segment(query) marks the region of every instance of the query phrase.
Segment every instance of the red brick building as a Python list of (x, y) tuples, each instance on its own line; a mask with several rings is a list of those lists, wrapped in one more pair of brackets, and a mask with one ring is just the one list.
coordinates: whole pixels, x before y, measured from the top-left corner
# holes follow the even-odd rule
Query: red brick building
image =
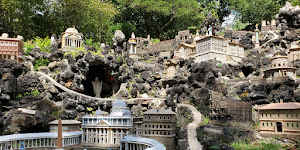
[(23, 41), (21, 36), (18, 36), (18, 38), (9, 38), (7, 34), (3, 33), (1, 37), (0, 38), (0, 59), (8, 59), (15, 60), (19, 62), (23, 61), (22, 60), (21, 56), (23, 55)]

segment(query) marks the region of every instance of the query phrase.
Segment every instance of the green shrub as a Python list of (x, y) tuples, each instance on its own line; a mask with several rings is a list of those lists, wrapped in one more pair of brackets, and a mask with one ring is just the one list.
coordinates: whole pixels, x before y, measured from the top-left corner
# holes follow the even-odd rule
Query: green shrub
[(43, 39), (39, 37), (36, 37), (32, 40), (26, 41), (23, 46), (23, 48), (25, 55), (29, 55), (29, 52), (33, 50), (32, 49), (36, 47), (37, 45), (40, 49), (40, 51), (47, 52), (47, 53), (51, 52), (51, 48), (50, 50), (51, 45), (50, 43), (51, 41), (49, 37), (47, 37)]
[(35, 68), (36, 72), (40, 66), (49, 66), (47, 65), (51, 62), (47, 59), (39, 58), (41, 59), (35, 60), (34, 70)]
[(31, 40), (24, 42), (23, 49), (23, 50), (26, 56), (29, 55), (29, 52), (32, 51), (33, 48), (35, 48), (35, 46), (32, 40)]
[(160, 39), (155, 39), (151, 38), (152, 43), (155, 44), (160, 42)]
[(250, 143), (249, 141), (237, 142), (231, 143), (231, 145), (234, 149), (239, 150), (275, 150), (279, 149), (278, 150), (283, 148), (283, 146), (278, 143), (274, 140), (270, 141), (272, 142), (262, 141), (254, 143)]

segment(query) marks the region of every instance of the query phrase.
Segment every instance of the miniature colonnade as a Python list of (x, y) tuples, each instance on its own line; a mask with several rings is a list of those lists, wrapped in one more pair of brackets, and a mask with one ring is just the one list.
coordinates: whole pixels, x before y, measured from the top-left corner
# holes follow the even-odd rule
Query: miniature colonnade
[(165, 146), (159, 142), (155, 140), (151, 139), (138, 137), (132, 136), (126, 136), (121, 140), (120, 145), (120, 150), (166, 150)]
[[(55, 148), (57, 144), (56, 139), (57, 141), (57, 134), (56, 132), (50, 133), (52, 132), (45, 132), (43, 133), (37, 133), (17, 134), (1, 136), (0, 137), (0, 150), (18, 149), (33, 148), (44, 148), (48, 147)], [(80, 144), (81, 142), (82, 131), (78, 131), (74, 132), (64, 132), (63, 135), (63, 147), (68, 146)]]

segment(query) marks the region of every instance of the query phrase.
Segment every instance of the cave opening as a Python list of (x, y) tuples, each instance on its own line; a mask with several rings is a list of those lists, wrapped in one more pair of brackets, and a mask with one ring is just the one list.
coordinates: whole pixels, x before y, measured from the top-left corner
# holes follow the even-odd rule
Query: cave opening
[(251, 67), (242, 67), (242, 71), (246, 78), (247, 76), (248, 78), (248, 74), (249, 75), (255, 70)]
[(119, 90), (120, 86), (120, 82), (118, 79), (118, 74), (116, 74), (112, 75), (112, 70), (108, 65), (102, 64), (92, 65), (90, 64), (88, 73), (86, 76), (86, 80), (82, 82), (84, 89), (83, 94), (89, 95), (90, 96), (95, 97), (92, 81), (96, 81), (95, 80), (97, 76), (100, 82), (102, 81), (102, 90), (100, 96), (102, 98), (109, 97), (111, 96)]

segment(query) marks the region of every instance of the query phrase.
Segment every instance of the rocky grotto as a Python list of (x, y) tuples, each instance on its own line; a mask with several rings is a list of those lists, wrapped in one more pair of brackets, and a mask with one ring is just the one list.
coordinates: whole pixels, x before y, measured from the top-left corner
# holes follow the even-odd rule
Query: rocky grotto
[[(200, 33), (196, 35), (186, 31), (173, 40), (144, 44), (143, 38), (133, 36), (127, 38), (120, 29), (115, 32), (111, 45), (102, 43), (100, 49), (84, 44), (83, 35), (74, 28), (70, 28), (60, 36), (52, 35), (49, 52), (43, 52), (40, 47), (34, 47), (29, 53), (11, 54), (6, 53), (5, 44), (0, 46), (0, 149), (21, 149), (22, 145), (28, 149), (32, 146), (36, 146), (40, 149), (55, 149), (56, 145), (51, 144), (58, 139), (55, 126), (60, 123), (49, 122), (62, 118), (63, 142), (64, 149), (87, 149), (112, 147), (116, 149), (170, 149), (184, 150), (215, 149), (232, 150), (237, 142), (252, 143), (266, 142), (264, 144), (275, 142), (289, 149), (299, 149), (300, 129), (300, 60), (296, 58), (300, 53), (300, 6), (294, 7), (287, 3), (269, 24), (264, 20), (260, 26), (258, 37), (258, 47), (255, 46), (255, 33), (250, 31), (238, 31), (226, 30), (224, 36), (218, 35), (219, 31), (207, 36), (208, 26), (217, 30), (223, 29), (217, 19), (210, 16), (206, 18), (206, 23)], [(206, 61), (195, 61), (198, 56), (197, 46), (190, 46), (211, 35), (216, 39), (228, 38), (229, 44), (237, 45), (244, 54), (240, 62), (231, 58), (234, 54), (226, 55), (226, 61), (220, 61), (218, 52), (211, 50), (216, 57)], [(49, 133), (49, 137), (37, 138), (31, 142), (20, 137), (34, 135), (34, 133)], [(73, 132), (73, 126), (80, 135), (68, 138), (73, 142), (68, 141), (66, 137)], [(176, 51), (182, 42), (189, 44), (189, 48)], [(0, 43), (9, 41), (8, 35), (4, 34), (0, 39)], [(181, 52), (189, 51), (189, 57), (181, 58)], [(284, 104), (271, 109), (268, 105), (273, 103)], [(130, 44), (134, 45), (136, 50), (134, 54), (129, 54), (131, 48)], [(86, 136), (94, 134), (96, 138), (91, 139)], [(95, 126), (91, 125), (86, 129), (90, 122), (95, 121)], [(12, 140), (7, 136), (12, 136), (17, 140)], [(274, 117), (269, 120), (262, 117)], [(260, 113), (260, 108), (267, 112)], [(49, 129), (55, 131), (50, 135)], [(72, 46), (75, 39), (77, 44)], [(273, 110), (269, 112), (263, 108)], [(45, 60), (43, 65), (38, 64)], [(82, 123), (80, 128), (77, 122)], [(63, 131), (68, 128), (72, 131)], [(149, 143), (145, 146), (140, 143)], [(175, 51), (177, 55), (173, 58)]]

